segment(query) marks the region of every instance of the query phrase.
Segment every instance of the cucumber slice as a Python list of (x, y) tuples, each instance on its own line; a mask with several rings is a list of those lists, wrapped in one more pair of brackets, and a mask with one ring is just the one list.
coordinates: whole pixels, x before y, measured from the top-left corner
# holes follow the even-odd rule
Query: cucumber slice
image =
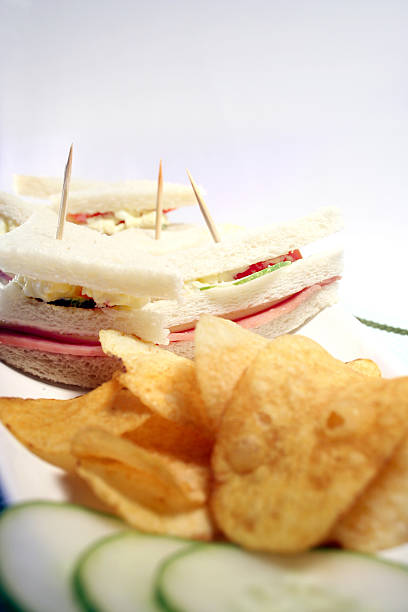
[(385, 562), (376, 557), (343, 551), (324, 549), (289, 557), (249, 553), (228, 544), (200, 545), (179, 554), (163, 563), (158, 573), (156, 585), (156, 600), (169, 612), (380, 612), (402, 612), (408, 610), (408, 567)]
[(279, 269), (286, 266), (291, 265), (292, 262), (288, 261), (280, 262), (269, 266), (257, 272), (251, 274), (245, 277), (232, 281), (221, 282), (217, 284), (203, 286), (198, 289), (201, 291), (216, 288), (220, 288), (227, 287), (244, 284), (250, 281), (270, 273)]
[(78, 561), (74, 575), (74, 583), (78, 596), (86, 610), (94, 612), (126, 612), (163, 610), (154, 601), (152, 595), (153, 591), (152, 587), (158, 565), (166, 557), (191, 545), (191, 541), (187, 541), (176, 538), (140, 534), (133, 532), (126, 532), (108, 537), (97, 543), (85, 552)]
[(10, 507), (0, 515), (0, 593), (11, 608), (27, 612), (74, 612), (82, 609), (76, 601), (71, 584), (71, 576), (75, 561), (81, 552), (93, 542), (114, 532), (125, 529), (124, 523), (113, 517), (78, 506), (63, 503), (43, 502), (30, 502)]

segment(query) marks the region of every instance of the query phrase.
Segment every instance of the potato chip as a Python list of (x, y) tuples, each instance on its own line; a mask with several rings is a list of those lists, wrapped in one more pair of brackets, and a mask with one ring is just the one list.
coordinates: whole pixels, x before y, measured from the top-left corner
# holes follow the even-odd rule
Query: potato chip
[(103, 501), (117, 514), (134, 527), (142, 531), (153, 533), (171, 535), (202, 540), (211, 540), (215, 530), (207, 505), (202, 506), (189, 511), (169, 513), (160, 512), (142, 504), (136, 499), (131, 498), (126, 484), (127, 480), (125, 473), (122, 482), (117, 476), (117, 470), (111, 471), (111, 465), (96, 461), (85, 461), (79, 460), (77, 468), (78, 475), (86, 481), (96, 496)]
[(133, 337), (111, 330), (102, 330), (100, 334), (100, 339), (104, 353), (121, 358), (127, 372), (119, 375), (119, 380), (151, 410), (165, 418), (180, 423), (195, 423), (201, 426), (205, 421), (205, 407), (197, 386), (194, 363), (190, 360), (179, 356), (153, 345), (149, 345)]
[[(116, 470), (117, 488), (120, 489), (119, 482), (124, 485), (126, 494), (159, 511), (176, 511), (190, 509), (204, 504), (208, 498), (209, 478), (209, 468), (190, 463), (186, 463), (155, 451), (148, 450), (103, 430), (95, 428), (88, 428), (78, 432), (72, 442), (72, 452), (75, 457), (82, 459), (83, 464), (88, 460), (110, 466), (110, 478), (112, 482)], [(132, 496), (132, 485), (134, 490)]]
[(356, 359), (345, 364), (350, 367), (356, 371), (367, 376), (381, 377), (382, 375), (381, 371), (379, 367), (373, 360), (369, 359)]
[(400, 545), (408, 541), (408, 440), (406, 436), (375, 478), (360, 495), (352, 507), (336, 524), (329, 538), (347, 548), (365, 552), (372, 552)]
[[(210, 429), (214, 432), (218, 427), (222, 415), (232, 395), (233, 389), (245, 370), (252, 362), (260, 350), (266, 346), (269, 340), (245, 329), (232, 321), (210, 315), (202, 315), (197, 323), (195, 333), (195, 356), (197, 380), (203, 400), (206, 406)], [(365, 359), (357, 359), (346, 364), (356, 371), (369, 376), (381, 376), (381, 372), (373, 360)]]
[(222, 415), (232, 395), (233, 390), (240, 377), (253, 360), (257, 354), (268, 342), (266, 338), (253, 333), (226, 319), (209, 315), (203, 315), (198, 322), (195, 331), (195, 359), (197, 380), (203, 400), (206, 406), (209, 429), (215, 433)]
[(408, 425), (408, 378), (386, 380), (362, 376), (331, 356), (315, 342), (301, 336), (280, 336), (262, 349), (239, 381), (222, 420), (215, 444), (212, 462), (215, 480), (211, 503), (216, 522), (231, 540), (250, 548), (282, 552), (302, 551), (323, 541), (340, 515), (345, 512), (391, 454), (404, 435)]
[(144, 448), (153, 450), (170, 455), (185, 462), (191, 462), (203, 465), (209, 465), (210, 456), (213, 444), (213, 440), (206, 435), (205, 432), (194, 426), (189, 424), (182, 424), (167, 420), (160, 416), (154, 414), (137, 428), (126, 432), (121, 436)]
[(71, 454), (70, 443), (72, 438), (78, 430), (89, 425), (99, 426), (109, 430), (115, 434), (121, 434), (129, 430), (133, 430), (147, 419), (152, 413), (115, 378), (88, 393), (70, 400), (0, 398), (0, 420), (28, 449), (43, 459), (68, 471), (74, 469), (75, 461)]

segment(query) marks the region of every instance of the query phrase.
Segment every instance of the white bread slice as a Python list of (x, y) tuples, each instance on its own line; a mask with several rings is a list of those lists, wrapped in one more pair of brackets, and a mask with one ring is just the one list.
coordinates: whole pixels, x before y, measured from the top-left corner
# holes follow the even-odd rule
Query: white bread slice
[[(62, 189), (63, 181), (63, 177), (50, 177), (15, 174), (13, 176), (13, 186), (16, 193), (20, 195), (43, 199), (48, 199), (50, 195), (60, 193)], [(102, 181), (92, 181), (74, 178), (71, 178), (70, 185), (70, 190), (79, 190), (102, 187), (106, 184)]]
[[(250, 329), (252, 331), (269, 339), (297, 330), (301, 326), (312, 318), (325, 308), (334, 304), (338, 301), (338, 282), (334, 282), (325, 286), (315, 293), (314, 293), (292, 312), (286, 313), (266, 324)], [(193, 358), (194, 354), (194, 340), (183, 340), (185, 341), (174, 342), (162, 347), (173, 352), (178, 355), (189, 358)]]
[[(128, 180), (120, 182), (92, 181), (72, 178), (70, 184), (68, 207), (68, 213), (73, 214), (82, 213), (89, 214), (122, 210), (144, 211), (155, 210), (157, 193), (157, 180)], [(49, 199), (55, 208), (59, 208), (62, 186), (62, 178), (52, 177), (39, 177), (23, 175), (14, 175), (13, 180), (16, 193), (27, 196), (43, 199)], [(196, 204), (196, 199), (190, 185), (179, 184), (165, 181), (163, 185), (163, 209), (177, 208)], [(204, 194), (204, 190), (200, 188), (200, 192)]]
[(36, 207), (15, 195), (0, 191), (0, 215), (8, 221), (11, 221), (13, 225), (17, 226), (20, 225), (28, 219), (35, 211)]
[(114, 372), (121, 369), (121, 361), (111, 356), (91, 357), (64, 355), (0, 344), (0, 360), (12, 367), (18, 369), (24, 373), (49, 382), (87, 389), (94, 388), (111, 378)]
[(124, 248), (130, 248), (137, 241), (139, 248), (150, 254), (167, 256), (162, 259), (178, 268), (184, 280), (191, 280), (240, 268), (245, 268), (254, 263), (285, 254), (290, 251), (325, 237), (342, 228), (343, 222), (339, 209), (324, 207), (307, 216), (290, 222), (271, 225), (262, 229), (247, 229), (231, 224), (222, 224), (217, 226), (222, 242), (215, 244), (207, 227), (178, 224), (171, 224), (162, 233), (160, 240), (155, 240), (155, 233), (151, 230), (129, 229), (111, 237), (112, 243), (118, 242)]
[[(162, 261), (167, 261), (169, 254), (177, 252), (183, 253), (188, 250), (194, 247), (201, 246), (206, 247), (210, 252), (213, 244), (213, 239), (207, 227), (203, 225), (172, 223), (162, 230), (160, 240), (155, 240), (155, 230), (147, 229), (130, 228), (120, 234), (116, 234), (111, 237), (112, 243), (118, 243), (125, 249), (130, 248), (137, 242), (139, 248), (145, 252), (158, 256), (165, 256)], [(246, 232), (244, 228), (231, 224), (221, 224), (218, 228), (222, 240), (227, 240), (232, 236), (244, 235)]]
[(98, 341), (100, 329), (112, 328), (130, 334), (136, 335), (144, 340), (157, 343), (167, 343), (168, 330), (164, 324), (164, 316), (160, 313), (147, 311), (143, 308), (136, 309), (104, 308), (87, 309), (74, 307), (58, 306), (26, 297), (19, 286), (15, 281), (10, 281), (0, 292), (0, 325), (10, 328), (25, 327), (34, 328), (39, 331), (51, 333), (56, 336), (69, 336), (87, 341)]
[(219, 315), (229, 318), (235, 318), (228, 315), (241, 311), (252, 309), (258, 306), (265, 308), (267, 304), (272, 304), (298, 292), (305, 288), (342, 274), (343, 268), (343, 251), (339, 248), (333, 248), (323, 252), (314, 254), (294, 262), (289, 265), (242, 284), (209, 289), (201, 291), (197, 289), (187, 291), (185, 296), (181, 303), (171, 300), (162, 300), (145, 305), (146, 310), (152, 312), (159, 313), (163, 316), (165, 327), (172, 329), (182, 326), (186, 329), (190, 329), (202, 313)]
[(251, 263), (259, 262), (282, 255), (343, 229), (343, 218), (340, 210), (334, 207), (323, 207), (308, 215), (298, 219), (269, 226), (261, 230), (251, 230), (233, 235), (210, 247), (202, 246), (168, 254), (167, 261), (176, 267), (185, 280), (191, 280), (247, 266)]
[[(75, 214), (80, 213), (93, 214), (98, 212), (102, 213), (121, 210), (136, 211), (144, 211), (155, 210), (157, 195), (157, 181), (141, 181), (135, 186), (128, 185), (97, 188), (78, 191), (70, 190), (68, 201), (68, 214)], [(163, 210), (196, 204), (194, 193), (190, 186), (163, 182)], [(60, 202), (60, 194), (50, 195), (51, 205), (58, 210)]]
[(182, 289), (182, 278), (168, 263), (166, 258), (159, 258), (141, 250), (136, 243), (127, 244), (122, 248), (120, 241), (112, 241), (111, 237), (95, 232), (91, 232), (85, 227), (66, 222), (62, 240), (56, 240), (57, 213), (47, 207), (35, 213), (22, 225), (13, 231), (0, 237), (0, 269), (9, 273), (18, 274), (45, 281), (90, 287), (95, 290), (121, 293), (135, 296), (177, 299)]

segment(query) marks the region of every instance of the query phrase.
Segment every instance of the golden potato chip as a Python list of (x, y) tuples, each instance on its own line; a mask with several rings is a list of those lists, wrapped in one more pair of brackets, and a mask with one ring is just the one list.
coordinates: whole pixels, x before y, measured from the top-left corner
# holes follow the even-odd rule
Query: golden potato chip
[[(210, 315), (202, 315), (196, 326), (195, 335), (195, 356), (197, 381), (206, 407), (211, 430), (216, 431), (223, 413), (232, 395), (233, 389), (242, 375), (261, 349), (265, 347), (269, 340), (245, 329), (232, 321)], [(356, 371), (369, 376), (381, 376), (381, 372), (374, 361), (367, 359), (357, 359), (346, 364)]]
[(202, 315), (198, 322), (195, 331), (195, 354), (196, 372), (198, 385), (207, 410), (207, 417), (210, 431), (215, 432), (218, 427), (220, 419), (232, 395), (233, 390), (240, 377), (253, 360), (257, 354), (269, 341), (265, 338), (244, 329), (234, 322), (218, 317), (207, 315)]
[(365, 552), (372, 552), (400, 545), (408, 541), (408, 438), (405, 437), (371, 483), (365, 488), (349, 511), (336, 524), (329, 539), (337, 542), (347, 548)]
[(100, 334), (100, 339), (104, 353), (121, 358), (127, 372), (119, 375), (119, 380), (152, 411), (167, 419), (181, 423), (195, 423), (199, 425), (205, 422), (205, 407), (197, 386), (194, 363), (190, 360), (179, 356), (153, 345), (147, 344), (133, 337), (111, 330), (102, 330)]
[[(72, 452), (74, 456), (82, 460), (83, 465), (90, 461), (94, 465), (99, 463), (110, 467), (110, 476), (111, 482), (116, 478), (116, 488), (120, 489), (119, 482), (123, 484), (127, 496), (135, 499), (160, 511), (177, 511), (190, 509), (204, 504), (208, 498), (209, 478), (209, 471), (208, 467), (183, 462), (161, 453), (143, 448), (129, 441), (97, 428), (87, 428), (78, 432), (72, 441)], [(132, 496), (132, 485), (134, 491)]]
[(214, 533), (214, 526), (207, 505), (183, 512), (160, 512), (145, 505), (136, 499), (131, 498), (126, 485), (127, 479), (125, 472), (122, 480), (118, 473), (110, 464), (91, 460), (85, 461), (79, 460), (77, 468), (78, 475), (86, 481), (96, 496), (106, 504), (117, 514), (134, 527), (142, 531), (210, 541)]
[(302, 551), (323, 541), (340, 515), (344, 513), (389, 457), (406, 432), (408, 425), (408, 378), (386, 380), (362, 376), (331, 356), (315, 342), (301, 336), (280, 336), (262, 349), (243, 375), (223, 416), (216, 440), (212, 460), (214, 475), (214, 488), (211, 501), (214, 517), (219, 526), (230, 539), (249, 548), (283, 552)]
[(78, 430), (89, 425), (99, 426), (117, 434), (132, 430), (149, 418), (151, 413), (146, 407), (114, 378), (90, 392), (76, 398), (67, 400), (4, 398), (0, 399), (0, 420), (28, 449), (43, 459), (68, 471), (74, 469), (75, 461), (71, 454), (70, 442), (72, 438)]
[(205, 432), (193, 425), (189, 424), (182, 424), (168, 420), (158, 415), (154, 414), (135, 429), (126, 432), (121, 436), (147, 449), (155, 450), (186, 462), (191, 462), (203, 465), (208, 465), (213, 444), (213, 440), (205, 434)]
[(382, 375), (381, 371), (379, 367), (373, 360), (369, 359), (356, 359), (345, 364), (350, 367), (356, 371), (367, 376), (381, 377)]

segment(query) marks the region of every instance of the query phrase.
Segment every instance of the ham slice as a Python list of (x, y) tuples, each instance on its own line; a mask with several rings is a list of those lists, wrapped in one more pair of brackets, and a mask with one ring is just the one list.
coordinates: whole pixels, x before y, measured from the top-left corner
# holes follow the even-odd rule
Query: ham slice
[(37, 336), (27, 335), (11, 331), (0, 330), (0, 344), (4, 344), (10, 346), (57, 354), (63, 354), (76, 356), (95, 357), (104, 357), (105, 355), (100, 345), (79, 344), (75, 344), (51, 340)]
[[(90, 357), (105, 357), (100, 344), (82, 343), (78, 340), (67, 342), (62, 337), (59, 341), (53, 338), (41, 337), (42, 331), (34, 328), (26, 328), (28, 333), (22, 333), (22, 329), (16, 331), (2, 328), (0, 332), (0, 344), (51, 353)], [(294, 310), (318, 291), (324, 286), (341, 278), (337, 276), (306, 288), (276, 305), (258, 313), (238, 319), (234, 321), (246, 329), (252, 329), (268, 323), (277, 318)], [(170, 342), (192, 341), (194, 337), (194, 329), (170, 333), (169, 338)]]
[(10, 275), (1, 270), (0, 271), (0, 282), (4, 283), (2, 284), (7, 284), (13, 277)]

